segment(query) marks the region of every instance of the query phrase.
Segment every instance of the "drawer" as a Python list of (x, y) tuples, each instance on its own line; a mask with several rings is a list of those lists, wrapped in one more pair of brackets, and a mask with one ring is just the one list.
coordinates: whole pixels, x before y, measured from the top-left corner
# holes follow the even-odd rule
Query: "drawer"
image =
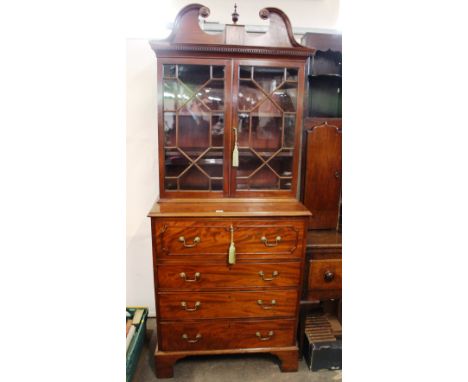
[(329, 260), (309, 260), (309, 272), (308, 289), (313, 290), (341, 290), (342, 278), (342, 263), (341, 259), (335, 259)]
[(215, 288), (242, 288), (265, 287), (294, 287), (299, 285), (301, 263), (297, 262), (285, 262), (281, 263), (238, 263), (233, 265), (221, 264), (166, 264), (157, 266), (157, 280), (159, 290), (168, 289), (178, 289), (195, 290)]
[(158, 315), (161, 320), (192, 319), (205, 318), (238, 318), (261, 317), (294, 317), (296, 313), (298, 294), (297, 290), (277, 290), (273, 291), (245, 291), (223, 292), (161, 292), (157, 295), (159, 311)]
[(156, 255), (158, 259), (169, 260), (181, 259), (185, 256), (198, 256), (204, 259), (208, 258), (226, 261), (231, 240), (231, 226), (233, 231), (233, 239), (236, 249), (237, 259), (250, 258), (253, 253), (256, 258), (302, 257), (304, 226), (304, 220), (269, 220), (236, 220), (160, 221), (156, 222), (153, 232), (157, 250)]
[(158, 345), (160, 350), (166, 351), (183, 350), (190, 350), (254, 348), (281, 346), (291, 346), (295, 345), (295, 319), (284, 319), (282, 320), (255, 320), (251, 321), (229, 320), (212, 320), (181, 322), (164, 322), (160, 323), (160, 336)]

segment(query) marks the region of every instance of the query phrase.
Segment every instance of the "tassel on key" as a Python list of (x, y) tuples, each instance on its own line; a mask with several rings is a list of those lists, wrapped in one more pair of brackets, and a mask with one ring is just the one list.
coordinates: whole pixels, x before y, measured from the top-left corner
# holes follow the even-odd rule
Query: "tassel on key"
[(236, 262), (236, 250), (234, 242), (234, 229), (232, 225), (230, 226), (231, 238), (231, 242), (229, 248), (228, 260), (228, 264), (235, 264)]
[(238, 146), (237, 129), (235, 128), (233, 128), (234, 132), (234, 144), (232, 162), (232, 166), (234, 167), (238, 167), (239, 165), (239, 155)]

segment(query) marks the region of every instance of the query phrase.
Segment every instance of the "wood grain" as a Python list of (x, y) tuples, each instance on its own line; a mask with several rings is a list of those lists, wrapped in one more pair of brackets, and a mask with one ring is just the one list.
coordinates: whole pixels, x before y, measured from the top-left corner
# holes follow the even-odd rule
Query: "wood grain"
[[(186, 290), (192, 291), (197, 290), (244, 288), (287, 287), (297, 287), (299, 283), (299, 279), (301, 264), (300, 262), (284, 262), (282, 263), (267, 263), (237, 264), (233, 265), (223, 264), (201, 264), (195, 265), (190, 263), (186, 264), (166, 264), (157, 266), (157, 274), (159, 289), (161, 291), (173, 289)], [(200, 276), (198, 278), (194, 277), (197, 272)], [(181, 273), (185, 273), (186, 277), (181, 277)], [(264, 276), (259, 275), (262, 271)], [(273, 276), (275, 272), (278, 276)], [(186, 279), (191, 280), (196, 281), (186, 281)]]
[[(183, 321), (165, 322), (161, 323), (160, 349), (165, 351), (174, 350), (196, 350), (211, 349), (250, 348), (269, 346), (293, 346), (295, 342), (294, 328), (295, 324), (295, 319), (285, 319), (281, 320), (216, 320), (194, 321)], [(184, 333), (188, 336), (188, 340), (183, 338)], [(260, 334), (261, 338), (256, 335), (257, 331)], [(269, 335), (272, 330), (273, 335)]]
[[(210, 292), (159, 292), (157, 296), (159, 307), (159, 314), (158, 316), (161, 321), (181, 319), (216, 318), (228, 318), (283, 317), (295, 317), (298, 294), (297, 290), (283, 290), (273, 291), (269, 290), (260, 292), (252, 291)], [(186, 302), (188, 309), (194, 309), (197, 302), (200, 303), (199, 309), (192, 311), (188, 311), (181, 307), (182, 302)], [(264, 305), (259, 305), (258, 300), (262, 301)], [(277, 304), (271, 304), (274, 299)]]

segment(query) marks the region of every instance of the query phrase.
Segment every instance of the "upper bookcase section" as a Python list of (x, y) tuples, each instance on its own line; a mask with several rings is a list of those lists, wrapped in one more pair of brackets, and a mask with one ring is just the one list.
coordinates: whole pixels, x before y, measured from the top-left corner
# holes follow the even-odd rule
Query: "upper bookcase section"
[(290, 21), (284, 12), (279, 9), (271, 7), (261, 9), (259, 13), (260, 19), (269, 20), (269, 26), (266, 33), (250, 33), (245, 30), (245, 25), (236, 24), (240, 16), (235, 9), (232, 15), (233, 24), (227, 24), (222, 32), (216, 33), (206, 33), (200, 27), (200, 18), (206, 18), (210, 15), (210, 11), (207, 7), (200, 4), (190, 4), (183, 8), (176, 17), (172, 32), (169, 37), (164, 40), (153, 40), (149, 42), (158, 57), (192, 54), (206, 55), (208, 53), (215, 56), (221, 55), (225, 56), (239, 56), (294, 57), (306, 57), (314, 54), (315, 49), (302, 46), (294, 38)]

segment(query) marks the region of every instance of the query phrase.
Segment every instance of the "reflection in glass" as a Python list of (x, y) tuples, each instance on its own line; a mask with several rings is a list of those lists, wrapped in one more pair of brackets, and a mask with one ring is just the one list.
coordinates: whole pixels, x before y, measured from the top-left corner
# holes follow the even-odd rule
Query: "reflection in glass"
[(165, 183), (165, 189), (168, 190), (177, 190), (177, 179), (173, 178), (165, 178), (164, 185)]
[(283, 150), (282, 152), (277, 155), (272, 159), (268, 162), (269, 166), (281, 177), (291, 177), (292, 175), (293, 159), (293, 155), (292, 151), (287, 151)]
[(289, 81), (297, 81), (298, 79), (298, 69), (296, 68), (287, 68), (286, 76), (286, 80)]
[(280, 189), (283, 190), (290, 190), (292, 187), (292, 178), (286, 178), (284, 179), (280, 179)]
[(288, 112), (296, 112), (296, 107), (297, 93), (296, 84), (292, 83), (285, 83), (278, 89), (273, 92), (272, 97), (275, 102), (281, 107), (283, 111)]
[(252, 75), (252, 67), (250, 66), (240, 66), (239, 71), (239, 77), (242, 79), (251, 79)]
[(257, 155), (256, 155), (249, 149), (239, 149), (239, 165), (237, 169), (237, 177), (246, 177), (250, 175), (254, 171), (263, 164), (263, 161), (259, 159)]
[(176, 114), (172, 112), (168, 112), (164, 113), (164, 131), (165, 143), (164, 141), (165, 146), (175, 146), (176, 144)]
[(176, 65), (170, 64), (164, 64), (163, 67), (163, 74), (164, 78), (175, 78), (176, 76)]
[(165, 149), (165, 175), (169, 177), (176, 177), (180, 175), (190, 164), (190, 162), (179, 150), (175, 149), (169, 149), (171, 150)]
[(265, 98), (264, 93), (251, 81), (241, 80), (239, 85), (238, 100), (238, 111), (248, 111), (253, 109), (259, 102)]
[(194, 91), (210, 79), (210, 65), (178, 65), (178, 78), (193, 91)]
[(256, 173), (250, 178), (250, 189), (259, 189), (270, 190), (279, 188), (278, 180), (279, 180), (277, 176), (271, 171), (271, 169), (266, 166), (264, 166)]
[(224, 79), (224, 66), (213, 66), (212, 69), (212, 78), (215, 78)]
[(284, 114), (284, 147), (294, 147), (295, 139), (295, 127), (296, 119), (295, 114)]
[(212, 117), (212, 124), (211, 128), (212, 138), (212, 146), (217, 147), (222, 147), (224, 144), (224, 114), (213, 114)]
[(224, 108), (224, 82), (219, 80), (214, 80), (202, 88), (197, 92), (197, 97), (210, 109), (216, 111), (222, 111)]
[(259, 67), (254, 67), (254, 80), (268, 93), (270, 93), (282, 83), (284, 79), (284, 72), (285, 72), (284, 68)]
[(223, 177), (223, 149), (211, 149), (208, 153), (203, 156), (197, 163), (210, 177)]
[(281, 133), (282, 117), (264, 117), (252, 116), (252, 124), (251, 128), (252, 140), (252, 146), (261, 156), (266, 157), (270, 156), (281, 148)]
[(181, 107), (192, 95), (185, 87), (176, 80), (163, 80), (163, 106), (165, 110), (175, 110)]
[(181, 190), (209, 190), (209, 180), (196, 166), (192, 166), (186, 173), (180, 177), (179, 181), (179, 185)]
[(239, 113), (238, 116), (237, 137), (238, 135), (238, 144), (240, 147), (249, 145), (249, 123), (250, 118), (248, 113)]

